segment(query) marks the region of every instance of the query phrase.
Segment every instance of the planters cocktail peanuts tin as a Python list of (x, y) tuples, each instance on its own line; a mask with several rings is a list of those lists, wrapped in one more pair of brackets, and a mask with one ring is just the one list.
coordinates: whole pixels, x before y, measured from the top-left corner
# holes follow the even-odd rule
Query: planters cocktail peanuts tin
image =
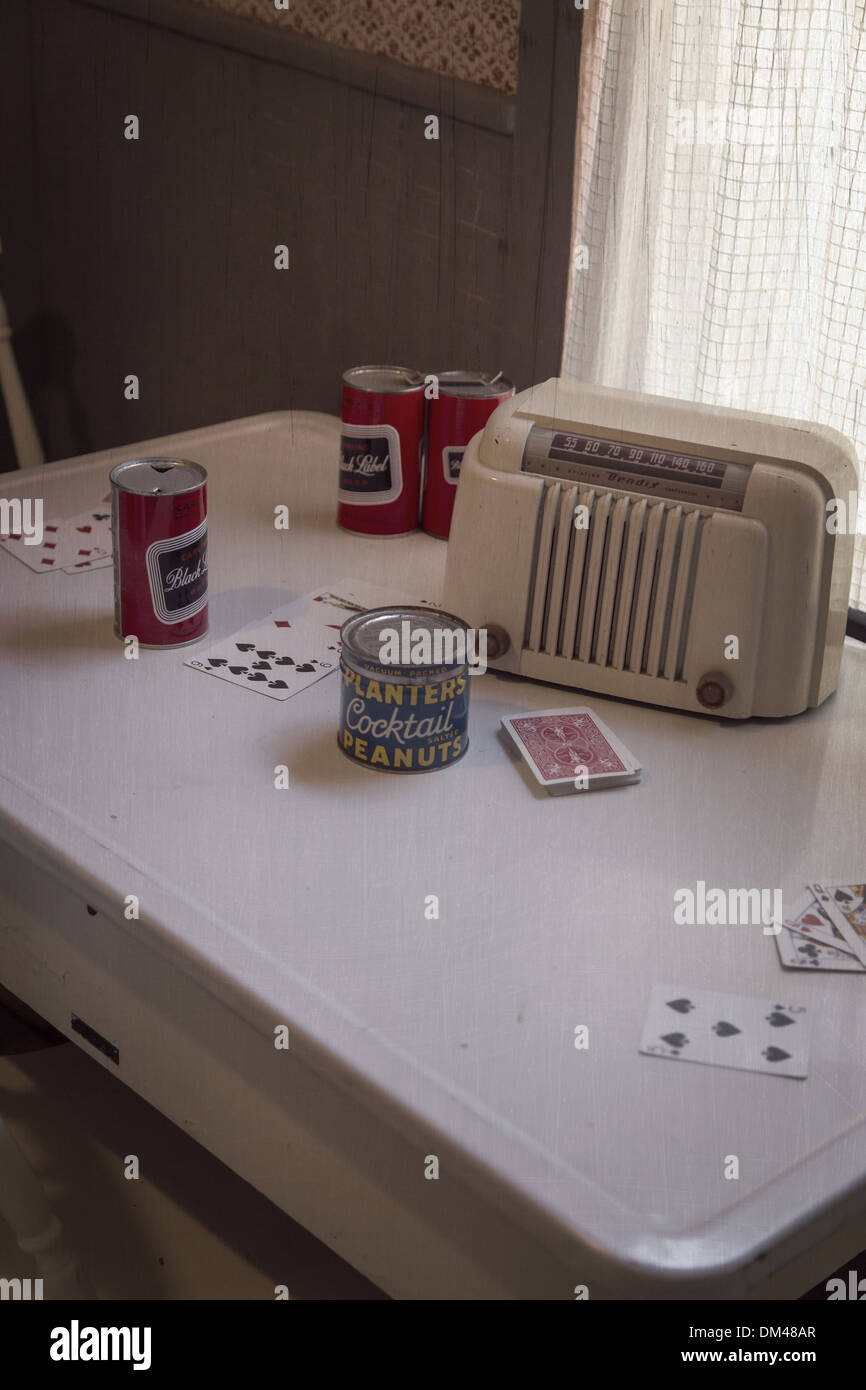
[(469, 698), (468, 627), (461, 619), (441, 610), (422, 607), (378, 608), (351, 617), (341, 628), (341, 709), (339, 745), (348, 756), (362, 765), (392, 772), (427, 771), (454, 763), (466, 752)]

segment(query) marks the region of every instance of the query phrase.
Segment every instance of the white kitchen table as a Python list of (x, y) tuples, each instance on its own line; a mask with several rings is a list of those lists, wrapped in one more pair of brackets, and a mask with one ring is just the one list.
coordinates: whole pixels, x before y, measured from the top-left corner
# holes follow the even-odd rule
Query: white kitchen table
[[(793, 719), (732, 724), (494, 676), (472, 678), (469, 752), (457, 765), (421, 776), (388, 775), (352, 764), (337, 748), (339, 679), (333, 674), (282, 704), (184, 666), (193, 649), (144, 652), (128, 661), (112, 629), (112, 570), (37, 576), (10, 554), (0, 554), (0, 981), (390, 1294), (405, 1297), (576, 1297), (683, 1297), (794, 1296), (866, 1244), (866, 978), (781, 970), (774, 941), (758, 927), (675, 926), (674, 890), (695, 885), (781, 887), (789, 901), (807, 882), (863, 879), (866, 650), (848, 642), (839, 690), (823, 707)], [(339, 422), (322, 414), (275, 413), (0, 477), (0, 496), (43, 496), (46, 517), (79, 512), (99, 491), (115, 461), (148, 451), (197, 459), (209, 470), (211, 630), (202, 647), (317, 587), (350, 577), (401, 587), (408, 599), (440, 597), (446, 545), (421, 533), (398, 540), (350, 537), (334, 525)], [(796, 1080), (650, 1058), (637, 1051), (650, 992), (656, 981), (806, 1004), (813, 1019), (809, 1078)], [(501, 715), (588, 701), (643, 762), (639, 786), (551, 799), (512, 758), (497, 733)], [(274, 507), (291, 507), (291, 530), (274, 529)], [(289, 790), (274, 789), (276, 765), (289, 766)], [(274, 1047), (278, 1025), (289, 1025), (290, 1049)], [(129, 894), (140, 899), (140, 920), (125, 919)], [(725, 1179), (727, 1156), (739, 1157), (739, 1179)], [(589, 1048), (574, 1047), (577, 1026), (589, 1027)], [(425, 899), (438, 894), (439, 919), (425, 916)]]

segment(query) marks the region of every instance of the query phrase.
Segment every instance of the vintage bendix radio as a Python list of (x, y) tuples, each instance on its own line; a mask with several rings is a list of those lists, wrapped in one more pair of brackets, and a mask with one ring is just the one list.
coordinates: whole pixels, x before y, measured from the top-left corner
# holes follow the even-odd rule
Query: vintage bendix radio
[(553, 378), (502, 403), (464, 455), (448, 550), (444, 607), (488, 634), (488, 663), (492, 668), (608, 695), (734, 718), (791, 715), (820, 704), (836, 688), (844, 639), (853, 554), (853, 525), (837, 529), (831, 499), (848, 499), (858, 486), (854, 447), (834, 429)]

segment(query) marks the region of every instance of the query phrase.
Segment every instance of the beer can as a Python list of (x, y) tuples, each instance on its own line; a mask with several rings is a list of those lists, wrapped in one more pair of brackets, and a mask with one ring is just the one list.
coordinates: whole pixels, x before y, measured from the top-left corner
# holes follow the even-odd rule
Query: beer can
[(343, 374), (341, 456), (338, 501), (338, 523), (344, 530), (363, 535), (400, 536), (418, 529), (425, 416), (424, 378), (422, 374), (407, 368), (390, 366), (363, 366), (348, 370)]
[(467, 751), (470, 674), (467, 656), (468, 626), (459, 618), (443, 610), (410, 606), (369, 610), (349, 618), (341, 627), (341, 710), (338, 745), (345, 754), (360, 765), (390, 772), (423, 772), (454, 764)]
[(158, 648), (186, 646), (199, 640), (207, 633), (207, 547), (206, 470), (198, 463), (164, 456), (126, 460), (111, 470), (114, 571), (115, 631), (118, 637), (136, 636), (141, 647)]
[(514, 394), (514, 384), (501, 376), (463, 371), (448, 371), (438, 374), (438, 397), (429, 402), (427, 469), (422, 515), (422, 527), (430, 534), (446, 540), (449, 535), (455, 497), (464, 451), (473, 436), (484, 427), (493, 410), (503, 401)]

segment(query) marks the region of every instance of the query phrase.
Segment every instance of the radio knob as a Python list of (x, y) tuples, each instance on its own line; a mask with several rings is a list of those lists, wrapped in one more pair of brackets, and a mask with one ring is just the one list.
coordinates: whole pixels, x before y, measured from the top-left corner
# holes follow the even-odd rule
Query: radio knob
[(487, 637), (487, 655), (489, 659), (496, 660), (505, 654), (510, 647), (511, 643), (509, 634), (504, 628), (497, 624), (482, 625)]
[(698, 701), (708, 709), (716, 709), (727, 703), (733, 692), (730, 684), (726, 677), (718, 673), (708, 673), (701, 678), (697, 685), (696, 694)]

